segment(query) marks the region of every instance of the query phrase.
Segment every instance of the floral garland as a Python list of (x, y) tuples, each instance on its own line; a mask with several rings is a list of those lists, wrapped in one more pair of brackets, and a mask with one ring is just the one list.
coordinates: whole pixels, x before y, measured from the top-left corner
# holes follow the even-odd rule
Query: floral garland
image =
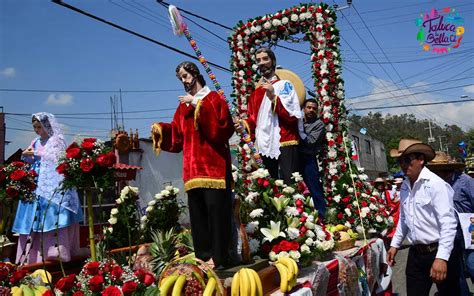
[(149, 202), (144, 215), (141, 219), (140, 227), (143, 233), (145, 240), (150, 240), (152, 231), (155, 230), (167, 231), (179, 225), (178, 220), (183, 208), (183, 206), (178, 203), (177, 198), (180, 189), (172, 186), (166, 186), (161, 192), (155, 195), (154, 199)]
[[(343, 223), (349, 223), (351, 228), (361, 227), (381, 231), (389, 224), (385, 208), (376, 204), (378, 215), (371, 215), (365, 208), (366, 218), (363, 223), (354, 219), (363, 210), (354, 204), (362, 194), (366, 203), (378, 202), (370, 197), (371, 188), (359, 174), (354, 173), (355, 182), (357, 189), (351, 192), (346, 184), (352, 184), (349, 172), (349, 165), (353, 171), (357, 172), (356, 166), (345, 158), (345, 151), (350, 148), (350, 141), (346, 136), (347, 126), (346, 109), (344, 105), (344, 84), (341, 74), (341, 58), (339, 52), (339, 30), (335, 27), (336, 17), (335, 11), (326, 4), (303, 4), (249, 20), (245, 23), (241, 21), (233, 28), (233, 33), (229, 38), (229, 45), (233, 53), (231, 59), (233, 95), (240, 114), (245, 116), (247, 112), (247, 101), (255, 87), (255, 83), (259, 78), (254, 54), (258, 47), (266, 43), (274, 44), (279, 40), (288, 40), (291, 35), (303, 33), (310, 44), (311, 62), (311, 68), (313, 72), (314, 86), (319, 98), (321, 109), (320, 119), (325, 123), (327, 144), (322, 150), (323, 183), (329, 209), (329, 214), (328, 220), (336, 224)], [(249, 163), (240, 163), (241, 169), (245, 171)], [(343, 204), (339, 202), (332, 202), (334, 199), (348, 201)]]

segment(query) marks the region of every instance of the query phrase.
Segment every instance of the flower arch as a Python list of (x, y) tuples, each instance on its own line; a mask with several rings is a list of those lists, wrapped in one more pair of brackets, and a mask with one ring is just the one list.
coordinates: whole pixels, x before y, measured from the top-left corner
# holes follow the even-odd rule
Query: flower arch
[[(352, 228), (357, 225), (363, 225), (365, 229), (382, 230), (387, 226), (387, 213), (383, 206), (379, 207), (380, 201), (373, 198), (371, 186), (366, 181), (367, 175), (360, 174), (350, 157), (351, 145), (348, 135), (347, 113), (344, 103), (344, 84), (341, 74), (341, 59), (339, 51), (339, 31), (335, 25), (337, 17), (335, 11), (326, 4), (308, 3), (281, 10), (276, 13), (250, 19), (245, 23), (241, 21), (234, 28), (233, 33), (229, 38), (229, 43), (232, 54), (231, 61), (232, 79), (234, 103), (242, 117), (246, 117), (247, 109), (247, 101), (250, 95), (255, 88), (255, 81), (259, 80), (254, 54), (258, 47), (264, 44), (274, 44), (279, 40), (289, 40), (292, 35), (303, 33), (310, 46), (310, 58), (314, 88), (319, 97), (319, 103), (321, 112), (320, 117), (326, 125), (326, 136), (327, 144), (322, 150), (324, 185), (329, 210), (327, 220), (331, 223), (342, 223), (351, 224)], [(362, 209), (360, 203), (366, 205), (370, 203), (378, 204), (374, 214), (371, 218), (370, 211)], [(383, 216), (382, 220), (375, 221), (376, 216)], [(361, 212), (370, 212), (361, 218)]]

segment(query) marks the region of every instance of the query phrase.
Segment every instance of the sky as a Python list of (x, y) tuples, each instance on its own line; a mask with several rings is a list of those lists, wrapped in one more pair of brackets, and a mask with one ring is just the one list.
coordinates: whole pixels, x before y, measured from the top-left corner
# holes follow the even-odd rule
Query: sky
[[(175, 52), (97, 21), (49, 1), (29, 0), (1, 0), (0, 5), (0, 103), (6, 115), (6, 158), (19, 148), (25, 149), (35, 136), (31, 124), (31, 114), (40, 111), (55, 113), (69, 142), (79, 135), (108, 139), (112, 125), (111, 110), (130, 112), (122, 114), (125, 131), (138, 129), (140, 137), (148, 137), (151, 124), (156, 121), (169, 121), (178, 105), (177, 96), (184, 94), (182, 84), (175, 78), (175, 68), (180, 62), (190, 59)], [(413, 113), (420, 119), (430, 119), (439, 125), (456, 124), (466, 131), (474, 126), (474, 102), (385, 109), (373, 108), (474, 98), (474, 2), (470, 0), (452, 1), (359, 1), (355, 0), (351, 8), (339, 10), (337, 24), (342, 36), (341, 48), (343, 77), (345, 82), (346, 105), (352, 113), (363, 115), (370, 111), (394, 114)], [(185, 52), (194, 54), (185, 37), (173, 36), (165, 8), (154, 0), (100, 0), (94, 1), (64, 0), (68, 4)], [(416, 18), (434, 8), (453, 7), (464, 20), (465, 33), (460, 47), (447, 54), (425, 52), (417, 39)], [(219, 1), (215, 0), (186, 1), (181, 0), (170, 3), (232, 28), (238, 21), (272, 13), (298, 4), (302, 1), (262, 0)], [(187, 21), (191, 33), (208, 60), (228, 69), (231, 52), (225, 40), (231, 31), (190, 16), (193, 21), (221, 38), (216, 37), (194, 24)], [(277, 47), (276, 52), (278, 64), (297, 73), (310, 89), (314, 89), (308, 56)], [(230, 73), (213, 69), (228, 97), (231, 93)], [(294, 43), (280, 41), (281, 45), (308, 52), (309, 46), (306, 42)], [(327, 4), (345, 6), (345, 1), (331, 0)], [(118, 114), (118, 122), (122, 125), (122, 115)], [(111, 98), (115, 98), (116, 104), (112, 107)]]

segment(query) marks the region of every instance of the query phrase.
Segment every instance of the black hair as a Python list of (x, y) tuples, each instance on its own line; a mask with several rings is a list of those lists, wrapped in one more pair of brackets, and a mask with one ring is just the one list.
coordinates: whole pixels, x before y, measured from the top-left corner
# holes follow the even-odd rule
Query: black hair
[(303, 107), (306, 107), (307, 103), (313, 103), (317, 105), (318, 107), (318, 101), (317, 103), (316, 99), (312, 98), (308, 98), (310, 99), (306, 99), (303, 104)]
[(205, 80), (202, 74), (201, 75), (198, 66), (192, 62), (188, 61), (186, 61), (179, 64), (176, 69), (176, 75), (180, 80), (179, 74), (178, 74), (180, 69), (182, 68), (189, 73), (194, 77), (197, 78), (199, 83), (204, 87), (206, 84)]

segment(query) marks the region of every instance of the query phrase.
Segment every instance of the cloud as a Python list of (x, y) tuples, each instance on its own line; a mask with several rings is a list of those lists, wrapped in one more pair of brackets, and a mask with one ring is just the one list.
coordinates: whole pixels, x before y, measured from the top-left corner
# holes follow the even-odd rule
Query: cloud
[(50, 94), (47, 99), (45, 103), (49, 105), (69, 105), (73, 103), (73, 96), (69, 94), (61, 93), (57, 94)]
[(7, 67), (0, 71), (0, 75), (7, 78), (15, 77), (16, 73), (16, 72), (15, 68), (11, 67)]
[[(437, 102), (447, 101), (447, 99), (441, 95), (434, 93), (423, 93), (412, 95), (429, 89), (425, 82), (419, 82), (408, 87), (417, 87), (415, 88), (399, 90), (392, 82), (369, 76), (369, 80), (374, 86), (369, 96), (352, 99), (348, 99), (346, 102), (348, 109), (363, 108), (369, 108), (413, 104)], [(357, 111), (357, 114), (364, 115), (370, 112), (379, 112), (383, 114), (388, 114), (397, 115), (407, 113), (415, 114), (416, 118), (421, 119), (431, 119), (441, 125), (447, 124), (450, 125), (457, 125), (466, 131), (474, 126), (474, 119), (472, 115), (472, 110), (474, 110), (474, 101), (466, 102), (451, 104), (444, 104), (420, 106), (412, 106), (397, 108), (378, 109)], [(474, 84), (473, 86), (465, 87), (463, 91), (469, 91), (474, 92)]]
[(474, 93), (474, 84), (463, 88), (463, 91), (469, 93)]

